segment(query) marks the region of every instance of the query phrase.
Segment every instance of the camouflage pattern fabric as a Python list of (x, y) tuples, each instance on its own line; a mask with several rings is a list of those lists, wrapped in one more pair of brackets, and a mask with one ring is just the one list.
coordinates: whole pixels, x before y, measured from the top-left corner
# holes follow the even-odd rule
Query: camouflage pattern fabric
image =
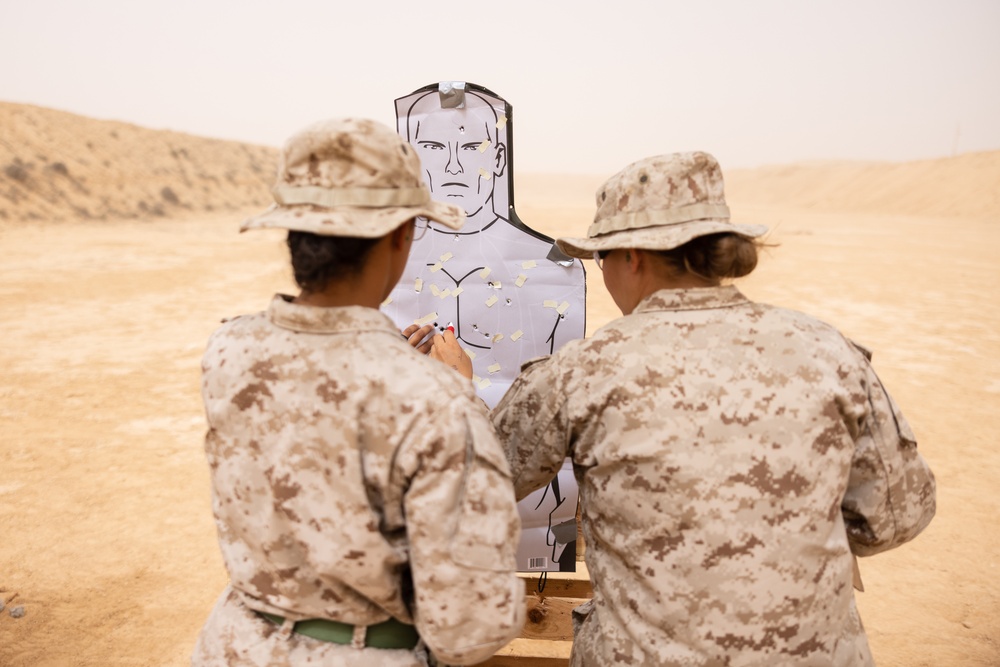
[(761, 225), (733, 224), (724, 197), (724, 182), (721, 168), (713, 156), (701, 151), (653, 156), (632, 163), (607, 180), (597, 191), (595, 216), (586, 238), (563, 237), (557, 240), (557, 245), (570, 256), (587, 259), (596, 251), (624, 248), (667, 250), (678, 247), (700, 236), (718, 233), (733, 233), (748, 238), (755, 238), (766, 233), (768, 227)]
[(241, 595), (228, 586), (220, 598), (199, 638), (192, 661), (192, 665), (233, 666), (251, 665), (258, 667), (281, 665), (339, 666), (360, 665), (367, 667), (422, 667), (428, 664), (426, 651), (396, 649), (362, 648), (322, 641), (292, 633), (256, 614), (241, 601)]
[(485, 659), (519, 633), (524, 617), (524, 583), (516, 576), (514, 554), (520, 528), (508, 465), (485, 412), (468, 381), (411, 348), (388, 318), (370, 307), (320, 308), (297, 305), (279, 294), (266, 312), (232, 319), (212, 335), (203, 359), (202, 389), (209, 427), (205, 445), (211, 476), (213, 506), (221, 550), (232, 583), (203, 629), (192, 663), (198, 665), (424, 665), (420, 651), (377, 653), (385, 649), (338, 648), (295, 634), (281, 633), (250, 610), (264, 611), (291, 619), (323, 618), (366, 627), (391, 617), (415, 625), (427, 647), (443, 662), (468, 665)]
[(856, 666), (873, 664), (852, 591), (852, 554), (869, 555), (895, 547), (919, 534), (935, 511), (935, 479), (917, 450), (911, 429), (880, 382), (864, 353), (831, 327), (801, 313), (750, 302), (733, 286), (712, 288), (658, 291), (643, 300), (631, 314), (608, 324), (588, 340), (571, 342), (553, 356), (530, 362), (494, 411), (494, 423), (507, 446), (518, 498), (548, 482), (567, 454), (573, 459), (580, 486), (587, 563), (594, 587), (593, 601), (577, 611), (572, 665), (683, 665), (687, 666), (802, 665)]
[(383, 124), (365, 119), (330, 119), (310, 125), (289, 138), (281, 150), (277, 181), (271, 190), (276, 203), (262, 213), (241, 223), (241, 231), (272, 228), (287, 229), (331, 236), (375, 238), (386, 234), (414, 217), (426, 217), (452, 229), (459, 229), (465, 221), (465, 212), (455, 205), (432, 201), (429, 190), (423, 183), (419, 159), (408, 143)]

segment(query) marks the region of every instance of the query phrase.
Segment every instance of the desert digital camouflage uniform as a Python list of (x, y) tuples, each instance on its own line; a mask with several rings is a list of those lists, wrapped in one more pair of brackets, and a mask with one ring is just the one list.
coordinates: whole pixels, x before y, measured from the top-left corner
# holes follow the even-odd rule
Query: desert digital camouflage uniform
[(554, 355), (528, 365), (494, 412), (494, 423), (508, 444), (518, 498), (545, 483), (571, 455), (580, 485), (586, 555), (595, 595), (575, 637), (572, 665), (821, 665), (854, 666), (873, 663), (852, 591), (852, 553), (869, 556), (914, 538), (933, 517), (935, 498), (934, 478), (918, 453), (913, 434), (862, 352), (830, 326), (798, 312), (750, 302), (734, 287), (655, 291), (627, 316), (611, 322), (586, 341), (574, 341)]
[[(192, 665), (301, 665), (399, 667), (428, 664), (429, 658), (462, 665), (482, 661), (518, 634), (524, 619), (524, 585), (515, 572), (515, 548), (520, 526), (507, 461), (471, 384), (442, 363), (419, 354), (374, 306), (315, 307), (277, 294), (266, 312), (232, 319), (212, 335), (202, 361), (202, 392), (209, 429), (204, 443), (210, 468), (213, 507), (223, 559), (231, 580), (201, 632), (192, 657)], [(281, 154), (274, 207), (242, 223), (241, 230), (277, 228), (322, 235), (379, 239), (422, 216), (457, 230), (465, 215), (456, 207), (432, 201), (421, 179), (419, 160), (403, 139), (387, 126), (364, 119), (335, 119), (312, 124), (289, 139)], [(422, 640), (412, 649), (365, 648), (368, 627), (389, 621), (415, 626)], [(302, 631), (331, 620), (354, 627), (350, 645), (314, 639)], [(407, 629), (380, 627), (396, 639)], [(280, 625), (257, 611), (285, 619)]]
[(365, 307), (321, 308), (292, 304), (289, 297), (275, 296), (267, 312), (231, 319), (212, 336), (203, 360), (203, 394), (210, 429), (206, 441), (219, 541), (232, 584), (200, 638), (195, 664), (298, 665), (421, 665), (424, 660), (412, 651), (352, 647), (279, 632), (279, 627), (249, 610), (264, 611), (292, 619), (325, 618), (357, 625), (371, 625), (392, 617), (415, 625), (424, 641), (441, 660), (461, 664), (482, 661), (515, 636), (522, 625), (524, 584), (515, 574), (514, 554), (519, 526), (507, 464), (482, 405), (475, 402), (471, 383), (410, 347), (386, 315)]

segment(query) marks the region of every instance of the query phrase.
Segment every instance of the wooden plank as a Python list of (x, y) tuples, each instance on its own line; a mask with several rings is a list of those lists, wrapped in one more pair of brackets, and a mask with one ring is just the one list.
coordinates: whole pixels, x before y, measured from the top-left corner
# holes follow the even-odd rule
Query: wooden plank
[(577, 562), (577, 572), (549, 572), (543, 593), (537, 593), (538, 575), (526, 573), (518, 574), (526, 583), (525, 603), (527, 608), (527, 618), (520, 637), (514, 640), (483, 664), (488, 667), (567, 667), (572, 646), (572, 610), (593, 596), (586, 565), (582, 562)]
[(481, 664), (485, 667), (567, 667), (572, 646), (572, 641), (555, 641), (524, 639), (515, 639), (499, 651), (493, 657)]
[(490, 659), (481, 664), (487, 667), (567, 667), (572, 647), (572, 610), (592, 597), (592, 589), (589, 579), (589, 573), (584, 562), (578, 560), (576, 564), (577, 572), (548, 572), (543, 592), (538, 592), (539, 575), (531, 573), (519, 573), (526, 586), (525, 602), (527, 609), (527, 618), (521, 635), (499, 651)]
[[(588, 571), (585, 563), (580, 561), (576, 563), (577, 572), (548, 572), (547, 579), (541, 595), (546, 596), (552, 596), (578, 598), (591, 598), (593, 593)], [(539, 575), (531, 573), (518, 573), (526, 582), (526, 592), (530, 594), (538, 592)]]
[(574, 608), (586, 602), (586, 599), (530, 595), (526, 597), (527, 615), (525, 624), (520, 638), (555, 641), (572, 641), (572, 612)]

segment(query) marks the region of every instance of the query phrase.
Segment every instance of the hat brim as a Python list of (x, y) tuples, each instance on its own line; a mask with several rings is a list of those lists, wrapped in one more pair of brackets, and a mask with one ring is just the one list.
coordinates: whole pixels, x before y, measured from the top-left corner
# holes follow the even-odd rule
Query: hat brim
[(733, 233), (748, 238), (756, 238), (767, 233), (769, 227), (762, 225), (750, 225), (736, 224), (720, 219), (704, 219), (688, 222), (617, 231), (593, 237), (579, 238), (568, 237), (558, 238), (555, 243), (566, 254), (576, 258), (587, 259), (591, 258), (594, 252), (624, 248), (635, 248), (666, 251), (676, 248), (698, 237), (719, 233)]
[(408, 220), (417, 217), (423, 217), (455, 230), (460, 229), (466, 220), (466, 213), (457, 205), (431, 201), (419, 206), (395, 207), (381, 207), (339, 206), (335, 208), (326, 208), (310, 204), (296, 205), (284, 205), (274, 204), (264, 212), (243, 221), (240, 227), (241, 232), (250, 230), (276, 228), (307, 232), (319, 235), (364, 238), (378, 238), (390, 232)]

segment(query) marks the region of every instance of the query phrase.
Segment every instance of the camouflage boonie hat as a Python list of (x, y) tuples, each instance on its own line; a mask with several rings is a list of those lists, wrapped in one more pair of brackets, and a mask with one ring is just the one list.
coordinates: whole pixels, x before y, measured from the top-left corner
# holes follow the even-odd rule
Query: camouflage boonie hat
[(419, 158), (406, 141), (385, 125), (366, 119), (324, 120), (305, 128), (290, 138), (281, 151), (277, 182), (271, 190), (276, 202), (263, 213), (243, 221), (239, 231), (268, 228), (281, 228), (329, 236), (372, 238), (383, 236), (413, 217), (425, 217), (452, 229), (459, 229), (465, 221), (465, 211), (454, 205), (432, 201), (429, 190), (422, 180)]
[(738, 225), (730, 222), (728, 208), (725, 202), (722, 171), (714, 157), (704, 152), (689, 152), (650, 157), (631, 164), (609, 179), (597, 192), (597, 212), (586, 238), (559, 238), (556, 245), (567, 254), (579, 258), (590, 258), (594, 252), (619, 248), (636, 248), (652, 250), (670, 250), (701, 236), (728, 231), (751, 239), (763, 235), (769, 229), (762, 225)]

